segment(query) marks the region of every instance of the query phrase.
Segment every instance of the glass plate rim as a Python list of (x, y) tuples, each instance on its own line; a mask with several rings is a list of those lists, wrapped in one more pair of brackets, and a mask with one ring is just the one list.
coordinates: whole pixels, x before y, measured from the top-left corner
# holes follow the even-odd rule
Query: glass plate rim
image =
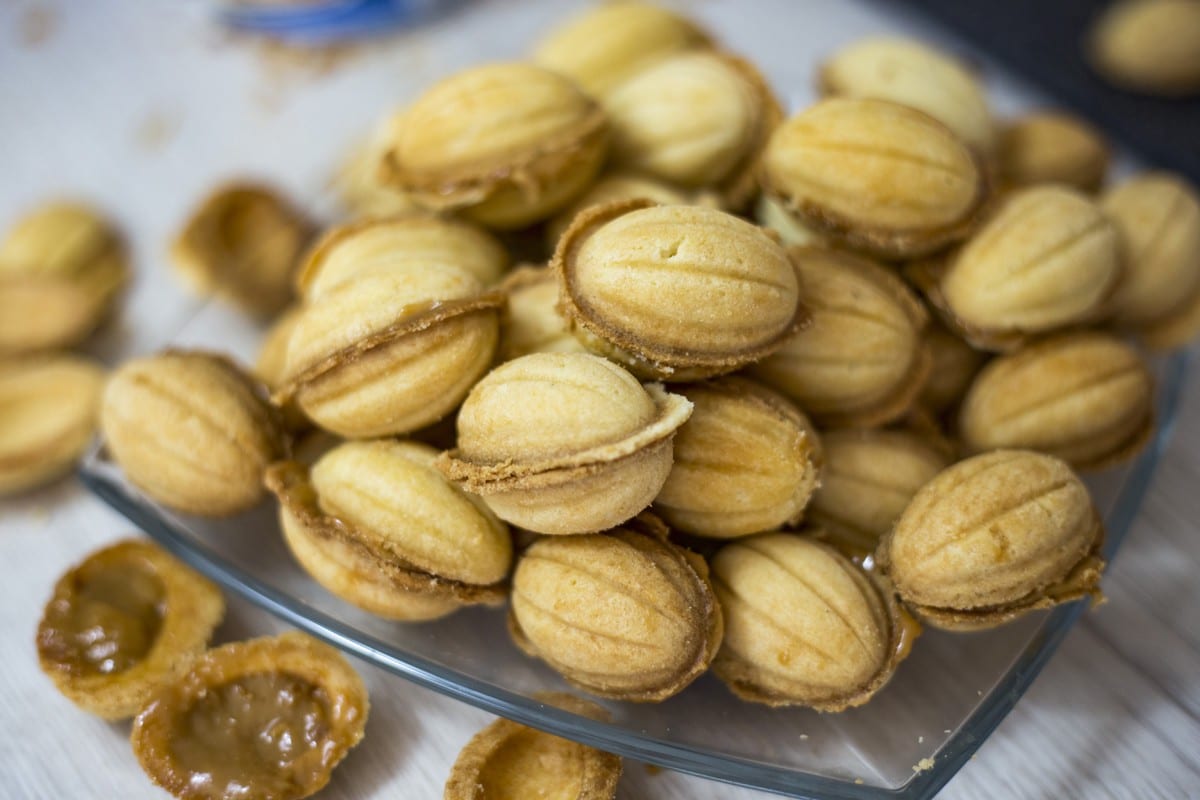
[[(916, 773), (901, 787), (889, 789), (768, 765), (733, 756), (717, 756), (698, 747), (669, 743), (558, 709), (504, 689), (493, 690), (471, 676), (438, 666), (421, 657), (400, 653), (377, 638), (360, 634), (347, 625), (301, 605), (253, 577), (187, 534), (175, 530), (152, 506), (130, 495), (114, 475), (118, 469), (103, 460), (97, 443), (76, 471), (81, 482), (93, 493), (190, 566), (232, 592), (315, 637), (420, 686), (521, 723), (633, 759), (704, 778), (804, 800), (929, 800), (957, 773), (1020, 700), (1088, 605), (1085, 599), (1052, 609), (1012, 666), (936, 753), (932, 769)], [(1134, 463), (1118, 497), (1108, 525), (1104, 556), (1111, 562), (1136, 517), (1174, 427), (1180, 397), (1189, 370), (1190, 352), (1175, 352), (1164, 357), (1158, 408), (1159, 425), (1150, 444)]]

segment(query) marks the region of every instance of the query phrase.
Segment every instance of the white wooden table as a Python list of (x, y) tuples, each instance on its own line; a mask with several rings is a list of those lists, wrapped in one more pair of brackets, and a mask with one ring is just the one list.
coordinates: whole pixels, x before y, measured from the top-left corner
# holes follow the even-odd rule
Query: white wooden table
[[(221, 177), (250, 174), (270, 179), (320, 215), (331, 212), (326, 183), (337, 157), (386, 110), (407, 100), (433, 78), (472, 62), (515, 56), (571, 4), (514, 0), (478, 4), (411, 35), (351, 55), (325, 70), (282, 63), (243, 42), (233, 42), (208, 25), (207, 4), (42, 0), (5, 0), (0, 5), (0, 227), (36, 201), (63, 194), (88, 198), (115, 215), (131, 238), (138, 273), (120, 318), (90, 348), (108, 363), (162, 346), (198, 306), (170, 276), (163, 256), (169, 236), (197, 198)], [(1027, 696), (943, 793), (947, 798), (1200, 798), (1200, 387), (1190, 381), (1177, 428), (1136, 525), (1104, 586), (1111, 602), (1076, 628)], [(127, 745), (128, 726), (91, 719), (56, 694), (37, 668), (32, 637), (55, 577), (95, 547), (131, 532), (130, 525), (68, 480), (29, 496), (0, 503), (0, 798), (89, 800), (165, 798), (141, 773)], [(366, 739), (336, 774), (324, 798), (436, 798), (459, 749), (489, 715), (363, 665), (374, 703)], [(936, 37), (910, 20), (885, 18), (878, 9), (837, 2), (763, 0), (746, 5), (710, 0), (693, 9), (735, 49), (759, 59), (793, 109), (809, 102), (812, 65), (820, 55), (863, 33), (907, 29)], [(628, 764), (621, 797), (751, 800), (766, 795)], [(277, 631), (280, 624), (242, 602), (232, 601), (220, 641)], [(994, 80), (997, 108), (1010, 112), (1022, 104), (1019, 89)]]

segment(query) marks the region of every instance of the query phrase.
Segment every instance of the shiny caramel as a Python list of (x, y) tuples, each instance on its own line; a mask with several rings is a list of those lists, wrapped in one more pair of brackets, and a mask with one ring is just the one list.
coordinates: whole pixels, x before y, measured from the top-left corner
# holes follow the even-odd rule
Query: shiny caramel
[(150, 779), (183, 800), (298, 800), (318, 792), (328, 781), (332, 770), (362, 738), (368, 711), (368, 699), (361, 679), (337, 651), (303, 634), (293, 631), (282, 635), (232, 643), (209, 651), (196, 661), (191, 670), (161, 691), (136, 717), (131, 738), (134, 752)]
[(219, 588), (147, 540), (129, 539), (98, 550), (59, 579), (37, 630), (38, 664), (62, 694), (84, 710), (107, 719), (122, 719), (134, 715), (161, 687), (185, 672), (206, 646), (225, 609)]
[(39, 655), (71, 674), (113, 674), (129, 669), (148, 653), (161, 630), (165, 607), (165, 586), (157, 575), (132, 562), (104, 563), (88, 562), (69, 577), (65, 591), (57, 593), (48, 606), (38, 637)]

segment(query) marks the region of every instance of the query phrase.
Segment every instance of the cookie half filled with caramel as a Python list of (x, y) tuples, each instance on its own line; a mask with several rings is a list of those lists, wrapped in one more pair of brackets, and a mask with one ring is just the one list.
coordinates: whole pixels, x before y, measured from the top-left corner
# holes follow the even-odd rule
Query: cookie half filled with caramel
[(177, 797), (188, 800), (242, 798), (261, 800), (297, 800), (314, 794), (328, 783), (332, 770), (362, 738), (368, 711), (367, 693), (359, 676), (337, 651), (299, 632), (233, 643), (212, 650), (197, 660), (192, 669), (165, 689), (137, 715), (132, 732), (132, 747), (144, 771), (155, 783)]
[(109, 720), (132, 717), (161, 686), (180, 675), (205, 648), (224, 611), (224, 602), (217, 587), (155, 545), (132, 538), (97, 551), (59, 579), (37, 630), (38, 663), (62, 693), (81, 708)]

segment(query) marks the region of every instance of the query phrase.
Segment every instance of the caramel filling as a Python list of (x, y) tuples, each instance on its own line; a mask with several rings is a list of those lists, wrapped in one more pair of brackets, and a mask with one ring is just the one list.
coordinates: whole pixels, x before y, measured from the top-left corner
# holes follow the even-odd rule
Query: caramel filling
[(170, 746), (178, 766), (190, 774), (189, 783), (194, 788), (204, 788), (203, 796), (221, 798), (265, 798), (297, 796), (330, 770), (345, 748), (337, 747), (329, 700), (325, 690), (303, 679), (283, 672), (248, 674), (205, 690), (176, 721)]
[(45, 621), (39, 632), (38, 646), (41, 656), (73, 675), (111, 675), (127, 670), (142, 660), (152, 648), (161, 628), (165, 610), (165, 587), (158, 576), (137, 563), (95, 564), (78, 572), (73, 578), (68, 592), (54, 598), (47, 609)]

